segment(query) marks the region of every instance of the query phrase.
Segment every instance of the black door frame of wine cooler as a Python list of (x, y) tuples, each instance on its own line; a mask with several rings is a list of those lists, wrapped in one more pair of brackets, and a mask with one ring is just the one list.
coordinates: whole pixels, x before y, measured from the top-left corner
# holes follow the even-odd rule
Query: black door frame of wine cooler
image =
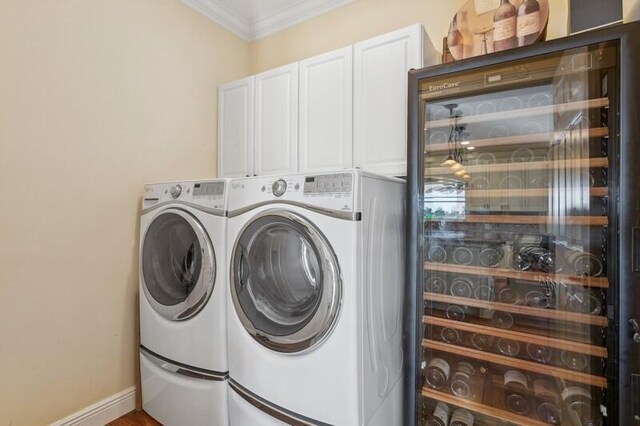
[(405, 364), (404, 425), (417, 425), (418, 395), (421, 382), (416, 362), (421, 356), (421, 348), (423, 297), (420, 281), (422, 276), (422, 251), (423, 205), (421, 186), (424, 180), (424, 155), (420, 148), (420, 123), (421, 105), (418, 92), (420, 80), (475, 69), (605, 42), (619, 42), (619, 70), (616, 99), (619, 104), (618, 112), (625, 120), (609, 120), (620, 123), (610, 137), (610, 146), (619, 147), (610, 152), (625, 161), (614, 161), (609, 173), (619, 179), (618, 192), (611, 195), (610, 205), (617, 209), (611, 212), (612, 221), (608, 228), (617, 243), (608, 254), (609, 259), (620, 259), (613, 283), (619, 283), (617, 303), (608, 300), (607, 314), (611, 331), (607, 344), (610, 357), (607, 368), (607, 377), (617, 383), (617, 389), (608, 389), (607, 425), (640, 425), (640, 343), (634, 343), (634, 332), (628, 319), (635, 318), (640, 319), (640, 22), (634, 22), (514, 49), (409, 72), (407, 174), (406, 301), (404, 352), (407, 356)]

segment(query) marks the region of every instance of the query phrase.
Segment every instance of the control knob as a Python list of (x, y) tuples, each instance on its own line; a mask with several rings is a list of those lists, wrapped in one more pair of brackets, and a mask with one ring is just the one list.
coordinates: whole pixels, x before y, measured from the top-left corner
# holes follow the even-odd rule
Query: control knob
[(279, 197), (283, 195), (286, 192), (287, 186), (286, 182), (282, 179), (279, 179), (273, 183), (272, 186), (272, 191), (275, 196)]
[(178, 184), (171, 187), (169, 193), (170, 191), (170, 194), (174, 199), (179, 197), (181, 195), (182, 191), (182, 189), (181, 185)]

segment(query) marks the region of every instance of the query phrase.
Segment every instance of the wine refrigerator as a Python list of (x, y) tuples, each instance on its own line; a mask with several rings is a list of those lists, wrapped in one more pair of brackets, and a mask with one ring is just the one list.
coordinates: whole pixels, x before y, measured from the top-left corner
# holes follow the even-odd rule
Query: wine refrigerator
[(554, 425), (589, 426), (640, 424), (640, 23), (628, 24), (410, 72), (409, 81), (407, 280), (405, 411), (408, 425)]

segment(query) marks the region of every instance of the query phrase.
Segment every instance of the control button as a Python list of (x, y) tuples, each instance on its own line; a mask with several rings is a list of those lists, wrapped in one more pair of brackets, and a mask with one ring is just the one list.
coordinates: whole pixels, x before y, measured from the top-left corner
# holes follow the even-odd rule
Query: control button
[(265, 192), (266, 190), (266, 186), (263, 185), (261, 189), (262, 192)]
[(182, 189), (181, 185), (178, 184), (170, 188), (170, 193), (173, 198), (177, 198), (181, 195), (182, 191)]
[(294, 187), (295, 190), (299, 190), (300, 188), (300, 186), (297, 182)]
[(282, 179), (279, 179), (272, 184), (272, 191), (275, 196), (279, 197), (283, 195), (286, 192), (287, 186), (286, 182)]

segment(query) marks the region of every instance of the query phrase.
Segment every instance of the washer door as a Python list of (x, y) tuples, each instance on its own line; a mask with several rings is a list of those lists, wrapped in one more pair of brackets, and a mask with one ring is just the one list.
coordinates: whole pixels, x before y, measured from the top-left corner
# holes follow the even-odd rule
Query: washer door
[(147, 299), (153, 308), (162, 316), (171, 320), (182, 320), (192, 317), (205, 306), (213, 290), (216, 269), (215, 256), (211, 243), (204, 229), (194, 216), (184, 210), (172, 208), (162, 211), (151, 222), (144, 235), (141, 256), (141, 270), (143, 289)]
[(246, 330), (262, 345), (279, 352), (297, 352), (310, 348), (322, 340), (332, 328), (339, 309), (341, 294), (340, 272), (336, 256), (325, 238), (318, 229), (301, 216), (284, 210), (268, 210), (253, 218), (242, 230), (233, 249), (231, 264), (231, 293), (237, 314)]

